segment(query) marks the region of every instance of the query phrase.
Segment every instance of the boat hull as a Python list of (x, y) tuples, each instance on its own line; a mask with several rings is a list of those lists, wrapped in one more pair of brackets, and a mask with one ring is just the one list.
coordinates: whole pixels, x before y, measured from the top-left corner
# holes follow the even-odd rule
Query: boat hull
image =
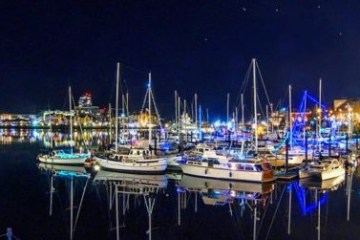
[(312, 172), (305, 169), (303, 169), (299, 170), (299, 178), (307, 178), (311, 177), (314, 178), (318, 178), (322, 180), (325, 180), (335, 178), (340, 176), (345, 175), (345, 169), (343, 168), (336, 168), (338, 169), (327, 170), (329, 171), (316, 172)]
[(88, 156), (85, 155), (81, 157), (60, 157), (45, 155), (39, 155), (38, 158), (39, 161), (43, 163), (54, 164), (74, 165), (83, 165)]
[(239, 181), (262, 182), (271, 182), (275, 180), (274, 176), (266, 176), (265, 172), (240, 171), (236, 171), (231, 169), (221, 168), (215, 168), (200, 166), (184, 164), (180, 166), (184, 174), (195, 176), (210, 178), (218, 179), (231, 180)]
[(162, 173), (166, 170), (167, 164), (166, 160), (164, 159), (155, 159), (151, 161), (118, 161), (100, 158), (99, 157), (95, 157), (93, 158), (97, 161), (101, 168), (109, 170), (124, 172), (141, 173)]

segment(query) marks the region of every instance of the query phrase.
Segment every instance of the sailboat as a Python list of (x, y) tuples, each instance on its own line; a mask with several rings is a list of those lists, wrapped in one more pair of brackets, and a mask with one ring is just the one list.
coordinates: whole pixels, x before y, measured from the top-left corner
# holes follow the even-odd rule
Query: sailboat
[(315, 160), (305, 165), (299, 171), (299, 178), (307, 178), (309, 177), (318, 178), (322, 180), (326, 180), (338, 177), (345, 175), (345, 170), (344, 166), (340, 163), (338, 159), (332, 158), (328, 158), (330, 159), (316, 160)]
[[(116, 107), (116, 129), (115, 132), (116, 136), (115, 147), (115, 151), (95, 153), (93, 159), (99, 164), (101, 168), (106, 169), (125, 172), (146, 173), (160, 173), (165, 171), (167, 166), (166, 159), (161, 157), (154, 156), (150, 150), (151, 138), (151, 104), (150, 93), (149, 95), (149, 148), (132, 148), (119, 150), (118, 143), (118, 126), (117, 122), (118, 116), (118, 108)], [(116, 95), (116, 106), (118, 105), (119, 86), (120, 70), (120, 62), (117, 65), (117, 72)], [(148, 86), (150, 92), (151, 90), (151, 73), (149, 73), (149, 82)]]
[(85, 160), (89, 158), (91, 153), (87, 152), (83, 153), (84, 152), (74, 152), (72, 147), (73, 141), (73, 126), (72, 105), (72, 97), (71, 88), (69, 85), (69, 107), (70, 129), (70, 138), (71, 148), (69, 152), (64, 150), (65, 149), (52, 149), (48, 151), (43, 152), (38, 155), (37, 158), (40, 162), (46, 163), (57, 164), (76, 165), (80, 165), (84, 164)]
[(186, 163), (181, 165), (181, 168), (184, 174), (203, 177), (220, 179), (231, 180), (243, 181), (260, 182), (270, 182), (275, 180), (273, 175), (273, 171), (269, 163), (266, 163), (260, 160), (257, 155), (258, 153), (258, 141), (257, 118), (257, 102), (256, 79), (256, 59), (252, 59), (253, 78), (254, 102), (254, 120), (255, 150), (256, 156), (252, 158), (247, 158), (241, 161), (235, 160), (230, 160), (226, 162), (221, 162), (216, 158), (211, 158), (189, 159)]

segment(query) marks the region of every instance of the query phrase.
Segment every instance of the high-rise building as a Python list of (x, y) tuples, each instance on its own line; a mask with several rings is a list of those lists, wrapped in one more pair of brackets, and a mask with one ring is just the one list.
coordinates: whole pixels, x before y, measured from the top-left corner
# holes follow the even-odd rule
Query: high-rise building
[(79, 108), (87, 108), (92, 107), (92, 100), (91, 95), (90, 93), (86, 93), (80, 97), (79, 100), (78, 104)]

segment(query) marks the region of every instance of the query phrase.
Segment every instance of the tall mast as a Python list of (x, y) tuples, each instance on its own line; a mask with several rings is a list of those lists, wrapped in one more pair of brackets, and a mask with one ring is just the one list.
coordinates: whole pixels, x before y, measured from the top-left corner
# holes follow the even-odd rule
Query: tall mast
[(229, 120), (229, 105), (230, 97), (230, 93), (227, 93), (227, 106), (226, 110), (227, 109), (226, 121), (228, 124)]
[(111, 145), (112, 139), (112, 115), (111, 110), (112, 112), (111, 107), (111, 103), (109, 103), (109, 142)]
[(238, 107), (236, 107), (235, 110), (235, 130), (238, 130)]
[(292, 148), (292, 137), (293, 133), (292, 122), (292, 87), (293, 86), (289, 85), (289, 127), (290, 137), (289, 135), (290, 148)]
[(270, 103), (270, 110), (271, 124), (271, 133), (275, 132), (274, 131), (273, 116), (273, 105), (274, 104)]
[(319, 114), (319, 135), (321, 135), (321, 124), (322, 108), (322, 80), (320, 77), (319, 82), (319, 103), (320, 107)]
[(244, 97), (242, 93), (241, 96), (241, 125), (244, 131), (244, 125), (245, 127), (244, 120)]
[(268, 136), (269, 132), (269, 107), (270, 106), (266, 105), (266, 133)]
[[(206, 108), (206, 120), (209, 125), (209, 111), (208, 110), (210, 109)], [(201, 113), (199, 110), (199, 115), (201, 118)], [(201, 124), (201, 120), (199, 120), (200, 122)]]
[(69, 99), (69, 109), (70, 125), (70, 144), (71, 148), (73, 144), (73, 123), (72, 112), (71, 114), (72, 110), (72, 94), (71, 87), (70, 85), (68, 89)]
[(129, 95), (127, 91), (126, 94), (126, 114), (127, 112), (126, 116), (129, 117)]
[(195, 125), (197, 129), (198, 116), (197, 101), (197, 93), (195, 93), (194, 98), (194, 103), (195, 107), (194, 105), (195, 111)]
[(175, 107), (175, 127), (177, 128), (178, 119), (177, 112), (178, 112), (177, 107), (177, 93), (176, 89), (174, 93)]
[(152, 95), (151, 88), (151, 72), (149, 72), (148, 78), (149, 76), (148, 91), (148, 100), (149, 116), (148, 127), (149, 135), (149, 147), (151, 144), (152, 136), (152, 132), (151, 123), (152, 125), (151, 116), (151, 93)]
[(306, 123), (307, 107), (307, 91), (305, 91), (304, 96), (304, 113), (303, 120), (304, 126), (303, 131), (304, 139), (304, 143), (305, 145), (306, 131)]
[(177, 128), (178, 130), (179, 138), (179, 142), (181, 142), (180, 140), (181, 140), (180, 138), (182, 125), (181, 112), (181, 99), (179, 95), (178, 94), (177, 103), (177, 107), (178, 115), (177, 113), (178, 119), (178, 128)]
[(125, 115), (125, 96), (126, 95), (122, 94), (122, 117), (121, 115), (122, 119)]
[[(321, 122), (322, 112), (322, 80), (320, 77), (319, 82), (319, 108), (320, 106), (319, 111), (319, 123), (318, 132), (319, 130), (318, 134), (320, 138), (321, 136), (321, 124), (322, 120)], [(321, 150), (321, 142), (319, 142), (319, 153)]]
[(257, 99), (256, 82), (256, 59), (252, 59), (253, 71), (253, 90), (254, 100), (253, 98), (254, 104), (254, 116), (255, 134), (255, 151), (257, 154), (258, 150), (258, 138), (257, 121)]
[(117, 153), (118, 149), (118, 119), (119, 99), (119, 91), (120, 73), (120, 64), (118, 61), (117, 66), (116, 84), (116, 95), (115, 112), (115, 150)]

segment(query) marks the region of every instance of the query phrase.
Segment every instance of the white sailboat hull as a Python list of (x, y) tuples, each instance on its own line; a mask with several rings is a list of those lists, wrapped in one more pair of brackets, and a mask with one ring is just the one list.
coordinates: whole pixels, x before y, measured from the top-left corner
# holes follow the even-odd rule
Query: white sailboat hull
[(234, 170), (225, 168), (214, 168), (202, 166), (183, 164), (181, 168), (184, 174), (209, 178), (221, 179), (232, 180), (242, 181), (261, 182), (269, 182), (274, 181), (274, 177), (265, 177), (265, 176), (264, 172), (239, 171)]
[(325, 180), (335, 178), (340, 176), (345, 175), (345, 169), (341, 167), (341, 168), (334, 169), (322, 171), (320, 172), (310, 171), (306, 169), (303, 169), (299, 170), (299, 178), (306, 178), (313, 177), (318, 178), (322, 180)]
[(100, 158), (95, 156), (94, 159), (97, 161), (101, 168), (118, 171), (128, 172), (147, 173), (161, 173), (165, 171), (167, 166), (167, 163), (165, 159), (153, 159), (146, 161), (133, 160), (121, 161), (106, 159)]
[(75, 165), (83, 165), (85, 161), (89, 156), (89, 155), (82, 154), (81, 156), (72, 157), (68, 156), (69, 157), (62, 157), (52, 156), (45, 154), (47, 155), (39, 155), (38, 158), (39, 161), (44, 163), (55, 164)]

